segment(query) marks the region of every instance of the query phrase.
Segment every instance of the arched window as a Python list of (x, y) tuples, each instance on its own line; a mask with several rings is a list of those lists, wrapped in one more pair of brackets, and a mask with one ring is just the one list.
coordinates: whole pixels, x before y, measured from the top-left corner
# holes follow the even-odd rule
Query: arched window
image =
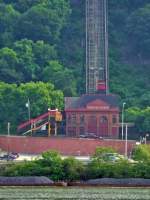
[(100, 122), (101, 124), (109, 122), (108, 121), (108, 120), (106, 116), (101, 116), (100, 118)]

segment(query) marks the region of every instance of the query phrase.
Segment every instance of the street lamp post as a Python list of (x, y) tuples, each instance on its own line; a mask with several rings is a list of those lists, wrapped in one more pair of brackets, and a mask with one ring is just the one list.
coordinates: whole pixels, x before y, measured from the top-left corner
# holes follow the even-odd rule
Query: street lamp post
[(52, 109), (48, 108), (48, 113), (49, 111), (48, 116), (48, 137), (50, 137), (51, 131), (50, 116), (50, 112), (51, 110)]
[(55, 111), (56, 109), (55, 122), (55, 136), (57, 136), (57, 113), (58, 109), (56, 107)]
[(126, 124), (125, 128), (126, 126), (125, 131), (126, 129), (125, 134), (125, 157), (127, 158), (128, 153), (126, 152), (128, 152), (127, 148), (128, 134), (128, 125)]
[(145, 137), (145, 145), (147, 142), (147, 137), (149, 137), (149, 134), (146, 134)]
[(123, 141), (124, 131), (124, 108), (126, 103), (124, 102), (123, 101), (122, 108), (122, 139)]
[(30, 102), (29, 97), (27, 102), (26, 105), (26, 106), (28, 110), (28, 119), (30, 120), (31, 119), (31, 115)]
[(10, 122), (8, 122), (7, 125), (7, 137), (8, 141), (7, 139), (8, 146), (7, 153), (9, 156), (10, 152), (10, 146), (9, 142), (10, 132)]
[[(31, 112), (30, 101), (28, 97), (28, 102), (27, 100), (26, 106), (28, 110), (28, 119), (30, 122), (31, 118)], [(32, 134), (32, 122), (31, 124), (31, 136)]]

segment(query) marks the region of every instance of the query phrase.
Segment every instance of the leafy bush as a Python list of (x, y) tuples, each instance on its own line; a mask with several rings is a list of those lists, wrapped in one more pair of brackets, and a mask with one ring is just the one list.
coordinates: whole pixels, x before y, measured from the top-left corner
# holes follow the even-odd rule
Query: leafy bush
[(141, 161), (147, 161), (145, 162), (150, 161), (150, 146), (148, 145), (144, 145), (146, 144), (142, 145), (139, 145), (135, 147), (132, 153), (132, 157), (134, 160)]
[(115, 153), (116, 152), (113, 148), (109, 147), (97, 147), (95, 153), (92, 158), (95, 159), (99, 159), (103, 160), (105, 154), (110, 153)]
[(88, 164), (87, 168), (86, 175), (87, 180), (88, 179), (102, 178), (104, 177), (106, 173), (106, 169), (108, 169), (108, 163), (101, 162), (98, 160), (93, 160)]
[(84, 179), (84, 180), (88, 179), (107, 178), (150, 178), (150, 160), (139, 161), (135, 163), (131, 163), (127, 160), (121, 159), (115, 162), (106, 161), (101, 159), (92, 158), (90, 162), (86, 165), (72, 157), (69, 157), (63, 160), (58, 152), (54, 151), (49, 151), (43, 153), (41, 158), (37, 160), (31, 161), (25, 161), (21, 163), (18, 163), (10, 165), (6, 165), (3, 169), (0, 174), (2, 176), (46, 176), (55, 181), (62, 180), (71, 181)]
[(71, 181), (75, 180), (79, 180), (84, 173), (85, 169), (85, 167), (81, 161), (79, 161), (76, 159), (72, 157), (67, 157), (69, 158), (64, 159), (63, 163), (64, 179), (67, 180)]
[(88, 179), (99, 178), (105, 178), (103, 177), (112, 178), (123, 178), (132, 177), (133, 175), (133, 166), (122, 156), (117, 153), (114, 152), (116, 151), (112, 148), (108, 147), (98, 147), (95, 153), (87, 167), (87, 177)]
[(114, 163), (110, 162), (100, 162), (97, 160), (93, 160), (92, 162), (88, 164), (87, 171), (87, 179), (108, 178), (125, 178), (134, 177), (134, 173), (133, 175), (134, 169), (133, 171), (134, 166), (127, 161), (123, 160), (121, 160), (119, 161)]
[(62, 160), (60, 154), (56, 151), (51, 150), (51, 151), (44, 152), (41, 159), (34, 161), (41, 167), (42, 171), (42, 175), (46, 175), (50, 177), (53, 180), (61, 180), (63, 176), (63, 165)]
[(111, 177), (116, 178), (133, 178), (134, 176), (134, 165), (133, 165), (126, 160), (122, 160), (118, 161), (117, 163), (115, 163), (113, 171), (113, 176)]
[(150, 178), (150, 161), (146, 162), (139, 162), (134, 165), (133, 170), (134, 170), (133, 173), (135, 178), (146, 178), (146, 179)]
[(41, 171), (40, 170), (40, 166), (39, 166), (33, 161), (26, 161), (22, 163), (18, 163), (11, 166), (8, 166), (4, 171), (3, 175), (6, 176), (29, 176), (40, 175)]
[(61, 180), (63, 177), (63, 172), (62, 161), (61, 157), (58, 152), (52, 151), (47, 151), (49, 152), (44, 152), (41, 159), (33, 161), (26, 161), (22, 163), (18, 163), (13, 165), (9, 167), (9, 166), (5, 169), (2, 175), (7, 176), (47, 176), (51, 178), (53, 180)]

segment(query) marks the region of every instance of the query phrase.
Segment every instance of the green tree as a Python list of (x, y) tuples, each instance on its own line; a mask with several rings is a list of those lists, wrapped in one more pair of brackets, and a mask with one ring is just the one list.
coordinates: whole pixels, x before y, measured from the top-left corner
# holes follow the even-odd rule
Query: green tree
[[(48, 62), (52, 60), (56, 60), (57, 58), (57, 52), (55, 46), (51, 46), (50, 44), (46, 43), (43, 42), (45, 41), (38, 41), (32, 44), (32, 45), (35, 63), (39, 66), (40, 70), (40, 72), (41, 72)], [(39, 75), (38, 77), (40, 77)]]
[(144, 162), (150, 161), (150, 149), (149, 145), (139, 145), (135, 147), (132, 153), (132, 157), (134, 160), (141, 161), (146, 161)]
[(14, 32), (14, 27), (16, 23), (20, 16), (20, 14), (15, 10), (14, 9), (12, 6), (13, 5), (5, 5), (4, 3), (0, 3), (0, 47), (6, 46), (12, 44), (12, 43), (14, 39), (13, 30)]
[(79, 94), (83, 94), (85, 91), (85, 86), (84, 88), (85, 82), (85, 76), (84, 78), (85, 70), (85, 20), (85, 0), (82, 0), (78, 1), (70, 1), (70, 4), (72, 11), (68, 19), (67, 24), (62, 30), (61, 32), (60, 41), (58, 47), (58, 52), (59, 58), (62, 64), (73, 71), (76, 82), (78, 95)]
[(20, 99), (15, 97), (18, 95), (16, 95), (17, 91), (16, 93), (17, 88), (16, 84), (8, 84), (0, 82), (0, 113), (4, 113), (0, 115), (0, 122), (1, 120), (0, 127), (0, 133), (6, 133), (7, 127), (7, 122), (11, 122), (11, 129), (15, 130), (14, 129), (14, 124), (16, 124), (17, 118), (18, 108), (17, 104)]
[(42, 3), (47, 2), (47, 0), (14, 0), (16, 1), (12, 0), (6, 0), (5, 3), (12, 4), (15, 9), (22, 13), (26, 12), (27, 10), (34, 6)]
[(66, 18), (69, 13), (69, 4), (64, 0), (57, 0), (53, 1), (48, 1), (45, 3), (36, 5), (27, 10), (26, 12), (22, 14), (17, 24), (16, 29), (17, 30), (15, 34), (17, 39), (27, 38), (32, 40), (34, 41), (41, 40), (49, 42), (51, 44), (53, 44), (58, 41), (60, 34), (60, 32), (64, 25), (66, 21)]
[(37, 164), (38, 162), (38, 166), (39, 165), (44, 169), (46, 166), (47, 168), (47, 175), (53, 180), (61, 180), (63, 176), (63, 166), (61, 156), (58, 152), (53, 150), (49, 150), (49, 151), (42, 153), (42, 158), (36, 161)]
[(6, 47), (1, 49), (0, 50), (0, 66), (1, 70), (0, 76), (0, 80), (10, 83), (17, 82), (26, 82), (35, 80), (42, 80), (42, 78), (41, 74), (44, 68), (48, 63), (50, 61), (57, 58), (57, 54), (55, 49), (54, 46), (52, 46), (48, 44), (46, 44), (42, 41), (38, 41), (34, 43), (32, 40), (22, 39), (24, 40), (16, 41), (13, 45), (12, 49)]
[(128, 109), (127, 108), (126, 115), (127, 113), (126, 118), (126, 120), (132, 122), (136, 123), (135, 124), (135, 126), (138, 132), (142, 134), (144, 137), (145, 135), (145, 134), (150, 132), (150, 107), (144, 108), (146, 109), (141, 109), (136, 107), (132, 107)]
[(19, 124), (20, 123), (26, 120), (28, 120), (28, 114), (27, 110), (25, 106), (26, 103), (28, 98), (30, 99), (31, 107), (31, 116), (32, 118), (37, 116), (47, 111), (48, 108), (55, 108), (62, 109), (63, 107), (63, 94), (60, 90), (55, 90), (53, 85), (49, 83), (44, 83), (40, 82), (34, 83), (32, 82), (24, 84), (20, 84), (20, 87), (15, 84), (10, 84), (2, 83), (1, 81), (0, 86), (0, 113), (3, 113), (3, 115), (0, 115), (0, 133), (4, 133), (6, 132), (7, 122), (11, 122), (11, 133), (16, 133), (16, 129)]
[(142, 111), (142, 112), (143, 121), (141, 125), (142, 133), (143, 131), (146, 135), (146, 133), (150, 133), (150, 107), (148, 107), (143, 110)]
[(16, 52), (18, 59), (18, 66), (20, 70), (23, 74), (23, 81), (28, 82), (26, 81), (36, 80), (36, 72), (39, 67), (34, 61), (34, 54), (32, 48), (33, 42), (30, 40), (22, 40), (14, 43), (14, 51)]
[(34, 80), (42, 80), (41, 74), (44, 67), (49, 61), (56, 58), (58, 56), (54, 47), (48, 44), (46, 44), (42, 41), (38, 41), (34, 43), (32, 40), (23, 39), (14, 43), (14, 47), (13, 48), (17, 54), (19, 62), (18, 63), (21, 72), (22, 70), (24, 77), (24, 81), (26, 82)]
[(64, 175), (64, 179), (70, 181), (76, 180), (80, 180), (85, 170), (85, 168), (82, 162), (77, 160), (73, 157), (67, 157), (69, 158), (65, 158), (63, 161), (63, 167)]
[(63, 94), (61, 91), (57, 90), (54, 89), (54, 85), (53, 85), (50, 83), (36, 82), (38, 83), (30, 82), (31, 83), (22, 84), (20, 85), (18, 89), (19, 89), (22, 95), (24, 106), (28, 97), (30, 99), (31, 107), (32, 117), (34, 117), (44, 112), (47, 112), (47, 109), (50, 108), (56, 108), (61, 109), (63, 106)]
[(5, 48), (0, 49), (0, 80), (3, 81), (8, 82), (6, 83), (19, 82), (21, 81), (23, 77), (22, 73), (18, 68), (18, 63), (19, 61), (17, 55), (15, 51), (9, 48), (5, 47)]
[(131, 39), (135, 49), (135, 51), (139, 53), (140, 54), (147, 56), (149, 55), (148, 53), (150, 50), (150, 38), (149, 33), (150, 25), (149, 20), (150, 22), (150, 4), (148, 4), (145, 6), (146, 7), (140, 8), (134, 12), (132, 14), (129, 18), (127, 22), (127, 28), (129, 36)]
[(72, 71), (68, 69), (63, 67), (58, 61), (50, 61), (46, 67), (44, 69), (42, 74), (43, 78), (43, 80), (47, 82), (49, 81), (53, 83), (56, 87), (58, 90), (58, 88), (62, 90), (66, 96), (71, 96), (76, 94), (76, 83), (74, 79), (74, 77)]

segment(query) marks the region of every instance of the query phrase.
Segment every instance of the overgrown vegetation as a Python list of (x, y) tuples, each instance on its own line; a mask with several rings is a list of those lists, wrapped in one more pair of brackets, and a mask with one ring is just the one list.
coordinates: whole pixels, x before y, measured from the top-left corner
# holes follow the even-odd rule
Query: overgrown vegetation
[[(57, 99), (57, 90), (61, 90), (65, 96), (76, 96), (85, 92), (85, 7), (85, 0), (15, 0), (0, 0), (0, 81), (7, 83), (1, 83), (1, 89), (6, 90), (9, 82), (11, 88), (19, 88), (22, 83), (28, 86), (28, 81), (32, 85), (38, 87), (39, 81), (52, 84), (55, 86), (53, 98)], [(150, 70), (149, 66), (150, 62), (149, 58), (150, 38), (149, 30), (150, 28), (150, 7), (149, 0), (142, 0), (122, 1), (114, 0), (108, 1), (109, 15), (109, 49), (110, 83), (110, 91), (119, 95), (123, 101), (127, 102), (126, 106), (129, 110), (130, 117), (127, 116), (127, 121), (129, 121), (133, 114), (135, 124), (138, 132), (150, 131), (150, 113), (149, 109), (150, 101)], [(1, 106), (6, 108), (4, 113), (2, 108), (3, 117), (0, 120), (2, 125), (1, 132), (5, 132), (5, 125), (6, 119), (12, 123), (14, 127), (26, 118), (27, 114), (24, 110), (24, 103), (17, 103), (16, 94), (10, 93), (9, 97), (4, 93), (0, 93)], [(30, 98), (31, 102), (34, 102), (33, 108), (33, 117), (37, 114), (45, 111), (45, 106), (36, 102), (31, 94), (27, 92), (25, 99)], [(133, 113), (135, 107), (143, 114)], [(49, 106), (52, 102), (50, 98), (45, 98)], [(10, 104), (8, 108), (6, 98), (9, 98)], [(63, 99), (61, 99), (60, 106), (63, 109)], [(38, 92), (39, 98), (44, 98), (39, 91)], [(18, 111), (13, 113), (13, 109)]]
[(148, 161), (149, 163), (150, 159), (150, 146), (148, 145), (138, 145), (140, 146), (136, 146), (133, 150), (132, 155), (133, 153), (132, 157), (134, 160), (139, 161), (147, 162)]
[(76, 180), (80, 179), (82, 173), (84, 169), (84, 167), (83, 163), (79, 161), (72, 157), (69, 157), (63, 160), (58, 152), (54, 151), (49, 151), (43, 153), (41, 158), (38, 159), (33, 161), (26, 161), (22, 163), (15, 164), (7, 167), (2, 171), (0, 173), (5, 176), (46, 176), (53, 180), (57, 181), (60, 180), (68, 180), (73, 181), (71, 180)]
[[(7, 165), (0, 173), (1, 176), (46, 176), (55, 181), (66, 180), (64, 181), (86, 180), (88, 179), (107, 178), (150, 178), (150, 156), (149, 145), (141, 145), (136, 147), (134, 151), (132, 157), (138, 162), (132, 162), (132, 163), (128, 160), (122, 157), (119, 159), (114, 161), (114, 160), (105, 159), (102, 155), (101, 160), (99, 154), (95, 155), (91, 159), (89, 163), (84, 163), (75, 159), (76, 158), (70, 157), (62, 159), (59, 153), (55, 151), (49, 151), (43, 153), (41, 158), (33, 161), (26, 161), (21, 163), (17, 163), (12, 165)], [(106, 155), (109, 151), (109, 148), (104, 150), (98, 147), (97, 152), (102, 152)], [(118, 156), (115, 153), (114, 156)]]

